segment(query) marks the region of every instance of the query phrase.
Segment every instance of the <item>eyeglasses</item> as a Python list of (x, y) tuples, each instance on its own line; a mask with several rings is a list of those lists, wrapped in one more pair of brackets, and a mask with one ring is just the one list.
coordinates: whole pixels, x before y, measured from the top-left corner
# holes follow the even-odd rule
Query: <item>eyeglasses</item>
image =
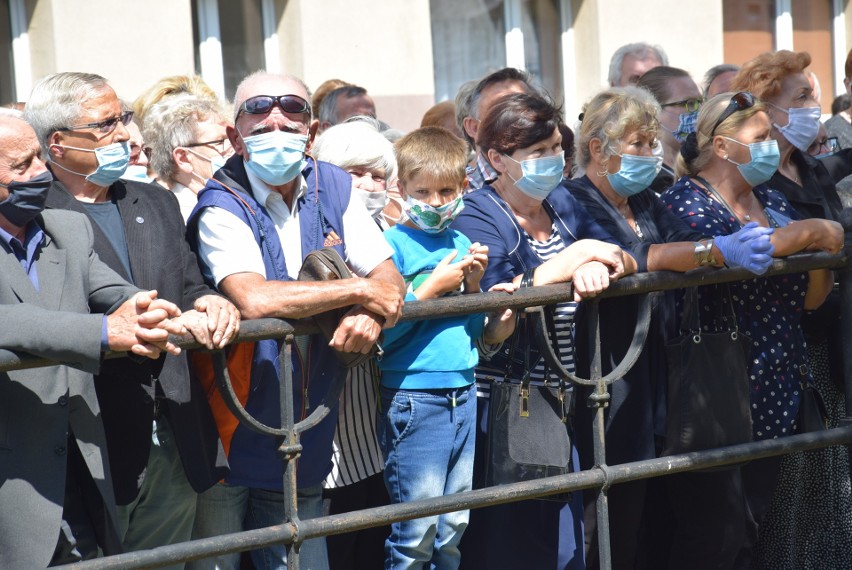
[(662, 104), (661, 106), (662, 108), (678, 106), (678, 107), (682, 107), (684, 112), (687, 113), (698, 111), (705, 100), (702, 98), (693, 98), (689, 99)]
[(260, 95), (245, 100), (240, 107), (236, 117), (238, 118), (242, 112), (249, 114), (265, 114), (270, 112), (275, 105), (277, 103), (284, 113), (297, 114), (311, 113), (311, 108), (309, 103), (304, 99), (295, 95), (282, 95), (278, 96)]
[[(829, 137), (815, 140), (808, 149), (808, 153), (812, 155), (825, 154), (835, 154), (839, 149), (839, 145), (837, 137)], [(820, 152), (824, 148), (825, 152)]]
[(185, 145), (187, 148), (191, 148), (205, 146), (210, 146), (223, 157), (231, 151), (231, 146), (228, 138), (223, 138), (204, 142), (199, 142)]
[(126, 111), (120, 115), (102, 121), (67, 127), (58, 128), (57, 131), (72, 131), (86, 129), (97, 129), (98, 132), (102, 134), (108, 134), (114, 131), (120, 121), (125, 126), (129, 124), (134, 115), (133, 111)]
[(710, 136), (712, 137), (719, 125), (731, 116), (734, 112), (750, 108), (755, 105), (755, 97), (749, 92), (740, 92), (733, 95), (728, 105), (714, 125), (710, 132)]

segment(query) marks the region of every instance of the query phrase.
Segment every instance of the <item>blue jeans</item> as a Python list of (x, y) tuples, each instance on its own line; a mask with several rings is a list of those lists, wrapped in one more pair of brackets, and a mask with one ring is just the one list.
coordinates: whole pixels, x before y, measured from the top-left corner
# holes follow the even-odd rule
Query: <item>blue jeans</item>
[[(197, 539), (277, 525), (284, 523), (284, 496), (283, 492), (216, 483), (210, 490), (199, 495), (192, 538)], [(306, 541), (300, 548), (300, 570), (328, 570), (328, 564), (325, 537)], [(250, 552), (254, 567), (260, 570), (283, 570), (287, 568), (286, 545), (275, 545)], [(300, 519), (316, 518), (322, 516), (322, 489), (320, 485), (297, 490), (297, 506)], [(187, 563), (186, 569), (199, 570), (237, 570), (240, 566), (240, 553), (235, 553)]]
[[(416, 391), (381, 388), (382, 412), (377, 421), (378, 440), (386, 459), (384, 473), (385, 483), (392, 503), (399, 503), (463, 492), (472, 489), (476, 415), (475, 386), (466, 388)], [(460, 561), (458, 544), (468, 523), (469, 510), (395, 523), (385, 544), (385, 569), (393, 569), (426, 566), (443, 570), (458, 568)]]

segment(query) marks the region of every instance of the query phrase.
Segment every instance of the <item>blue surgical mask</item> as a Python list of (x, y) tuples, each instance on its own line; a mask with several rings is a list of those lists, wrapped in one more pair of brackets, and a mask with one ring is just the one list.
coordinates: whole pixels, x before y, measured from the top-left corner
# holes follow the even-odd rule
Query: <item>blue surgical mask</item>
[(191, 148), (188, 147), (185, 149), (197, 157), (209, 162), (211, 166), (211, 177), (221, 168), (224, 166), (227, 160), (226, 158), (217, 153), (212, 156), (206, 156), (199, 153), (195, 151)]
[(698, 115), (698, 110), (686, 113), (681, 113), (679, 116), (679, 124), (677, 130), (673, 132), (673, 134), (677, 141), (682, 144), (686, 139), (689, 134), (696, 132), (696, 127)]
[(256, 135), (242, 138), (249, 156), (249, 161), (244, 161), (246, 168), (266, 183), (272, 186), (279, 186), (295, 179), (303, 169), (304, 155), (308, 141), (308, 136), (275, 130)]
[(778, 129), (788, 142), (803, 152), (807, 152), (808, 148), (817, 137), (820, 123), (821, 111), (819, 107), (807, 107), (783, 109), (770, 103), (774, 107), (787, 113), (788, 115), (788, 123), (784, 126), (780, 126), (776, 123), (772, 123), (775, 128)]
[(404, 210), (409, 220), (425, 233), (436, 234), (441, 232), (446, 229), (464, 208), (464, 204), (461, 196), (439, 207), (434, 207), (428, 204), (407, 196), (405, 201)]
[(53, 146), (86, 152), (94, 152), (98, 161), (98, 166), (93, 173), (86, 175), (69, 169), (51, 160), (54, 165), (70, 173), (85, 177), (86, 181), (101, 187), (109, 187), (124, 174), (129, 164), (130, 156), (130, 150), (128, 141), (112, 143), (95, 149), (88, 149), (57, 144)]
[(19, 182), (11, 182), (7, 185), (1, 184), (0, 185), (8, 189), (8, 197), (0, 203), (0, 214), (16, 227), (23, 228), (43, 210), (50, 187), (53, 181), (53, 177), (49, 170), (27, 181)]
[(751, 158), (749, 162), (741, 164), (735, 162), (729, 158), (727, 160), (732, 163), (737, 165), (739, 171), (745, 181), (753, 187), (761, 184), (769, 180), (777, 170), (780, 162), (780, 153), (776, 140), (770, 140), (746, 144), (729, 137), (722, 137), (727, 140), (749, 148)]
[(641, 156), (624, 153), (621, 157), (621, 165), (619, 171), (607, 175), (607, 179), (615, 192), (624, 197), (635, 195), (649, 187), (661, 169), (663, 160), (661, 156)]
[(531, 198), (542, 201), (559, 185), (562, 180), (565, 163), (564, 154), (560, 152), (555, 155), (518, 161), (510, 156), (503, 154), (507, 158), (521, 165), (523, 176), (516, 180), (506, 173), (519, 190)]
[(151, 180), (147, 173), (147, 167), (142, 165), (134, 164), (130, 164), (127, 168), (121, 178), (125, 180), (149, 183)]

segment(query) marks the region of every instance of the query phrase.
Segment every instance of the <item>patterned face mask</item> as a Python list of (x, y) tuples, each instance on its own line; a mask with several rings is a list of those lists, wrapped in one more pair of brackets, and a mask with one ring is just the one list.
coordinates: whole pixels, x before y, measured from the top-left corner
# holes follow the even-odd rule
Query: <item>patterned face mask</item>
[(405, 203), (404, 210), (409, 220), (424, 232), (435, 234), (444, 231), (463, 209), (464, 204), (461, 196), (439, 207), (435, 207), (407, 196)]
[(696, 127), (698, 115), (698, 110), (679, 114), (679, 124), (677, 130), (673, 131), (673, 135), (681, 144), (685, 141), (689, 134), (696, 132)]

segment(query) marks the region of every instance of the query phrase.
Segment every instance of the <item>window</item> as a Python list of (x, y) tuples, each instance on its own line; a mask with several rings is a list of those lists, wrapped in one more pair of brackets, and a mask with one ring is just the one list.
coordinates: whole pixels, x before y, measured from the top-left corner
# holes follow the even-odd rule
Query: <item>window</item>
[(562, 80), (560, 10), (560, 0), (430, 0), (436, 101), (454, 99), (459, 87), (466, 81), (479, 79), (489, 73), (507, 66), (510, 62), (529, 71), (557, 102), (562, 100)]
[(0, 53), (3, 53), (0, 57), (0, 104), (4, 105), (18, 101), (15, 85), (13, 58), (12, 37), (9, 0), (0, 0)]

